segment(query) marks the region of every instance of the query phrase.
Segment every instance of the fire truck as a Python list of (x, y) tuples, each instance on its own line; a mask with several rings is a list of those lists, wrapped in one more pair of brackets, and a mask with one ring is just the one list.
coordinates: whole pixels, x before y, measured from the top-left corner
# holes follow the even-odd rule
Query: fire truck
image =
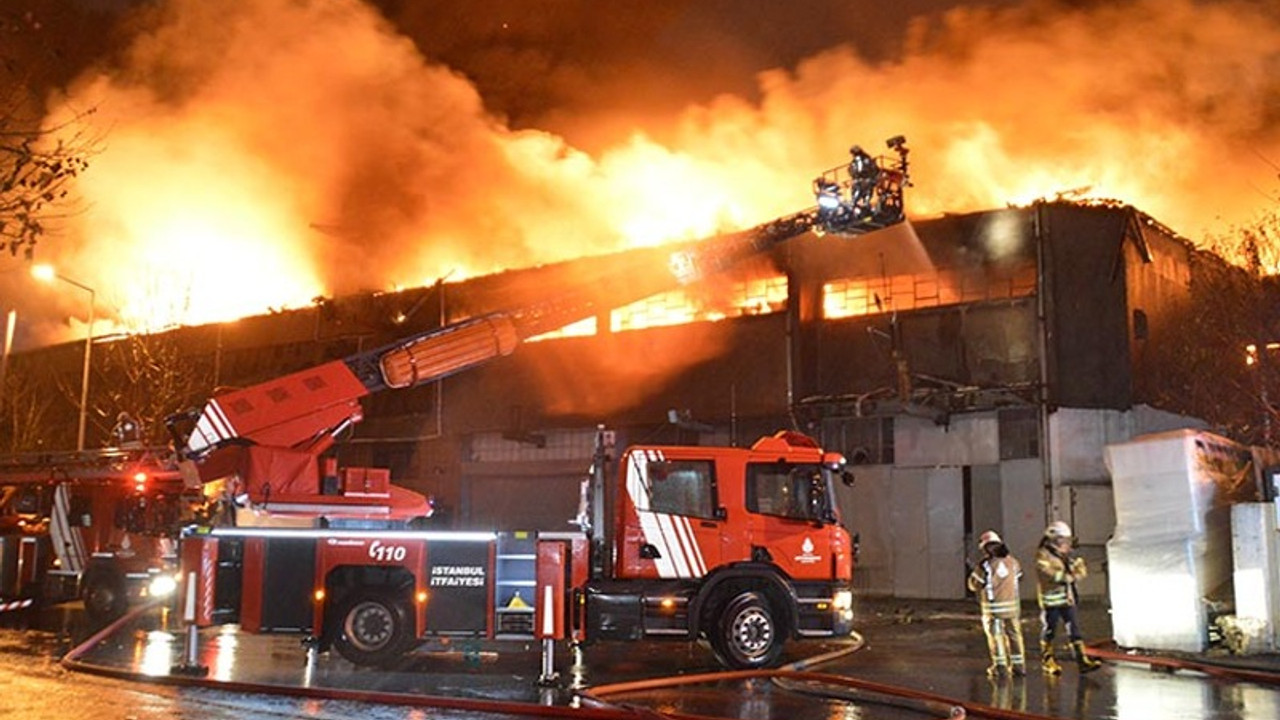
[[(175, 417), (170, 424), (185, 472), (197, 482), (222, 484), (230, 512), (216, 514), (227, 521), (193, 529), (184, 536), (182, 554), (190, 614), (198, 626), (237, 622), (245, 632), (299, 632), (359, 665), (386, 665), (429, 638), (453, 636), (580, 643), (598, 639), (705, 638), (727, 667), (756, 668), (777, 662), (786, 639), (842, 636), (850, 631), (853, 552), (834, 500), (833, 484), (843, 471), (844, 459), (798, 433), (782, 432), (745, 447), (638, 446), (627, 449), (613, 462), (612, 435), (602, 429), (576, 532), (439, 532), (421, 521), (431, 512), (421, 496), (390, 484), (387, 470), (339, 467), (327, 454), (341, 432), (362, 419), (360, 399), (371, 393), (432, 382), (512, 353), (523, 340), (595, 314), (601, 301), (585, 288), (520, 310), (490, 313), (418, 334), (392, 344), (212, 398), (203, 408)], [(900, 136), (887, 142), (894, 155), (878, 157), (872, 183), (865, 167), (838, 166), (813, 183), (818, 207), (672, 252), (665, 273), (639, 273), (631, 267), (611, 287), (610, 303), (621, 304), (700, 279), (806, 231), (856, 236), (902, 222), (902, 192), (908, 181), (906, 146)], [(635, 297), (618, 299), (617, 287)]]
[(101, 622), (122, 614), (130, 601), (169, 594), (175, 586), (178, 538), (181, 527), (193, 519), (184, 509), (190, 499), (169, 449), (135, 447), (73, 452), (23, 454), (0, 458), (0, 606), (16, 608), (81, 599), (92, 619)]

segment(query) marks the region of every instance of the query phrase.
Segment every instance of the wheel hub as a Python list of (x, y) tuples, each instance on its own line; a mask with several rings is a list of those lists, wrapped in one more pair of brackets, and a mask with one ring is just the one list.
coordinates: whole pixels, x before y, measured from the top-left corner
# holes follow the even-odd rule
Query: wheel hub
[(391, 636), (394, 620), (384, 606), (374, 603), (364, 603), (353, 609), (346, 624), (347, 635), (353, 645), (364, 651), (377, 650), (387, 643)]
[(765, 653), (773, 639), (773, 629), (769, 617), (755, 607), (740, 614), (735, 620), (733, 627), (733, 636), (737, 645), (744, 654), (750, 657), (755, 657)]

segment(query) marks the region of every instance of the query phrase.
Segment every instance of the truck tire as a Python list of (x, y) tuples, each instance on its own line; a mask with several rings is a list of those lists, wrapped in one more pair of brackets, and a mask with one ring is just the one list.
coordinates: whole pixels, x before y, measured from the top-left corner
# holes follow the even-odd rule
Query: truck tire
[(712, 647), (722, 665), (735, 669), (757, 669), (772, 666), (780, 658), (784, 641), (783, 634), (770, 603), (763, 593), (748, 591), (735, 596), (725, 605), (710, 639)]
[(354, 664), (362, 666), (384, 666), (392, 664), (404, 654), (413, 638), (412, 618), (404, 603), (383, 593), (369, 592), (357, 594), (341, 606), (336, 618), (338, 623), (334, 646), (338, 653)]
[(113, 574), (97, 573), (85, 579), (85, 586), (82, 593), (82, 598), (87, 615), (94, 625), (104, 625), (122, 616), (128, 608), (128, 599), (123, 580)]

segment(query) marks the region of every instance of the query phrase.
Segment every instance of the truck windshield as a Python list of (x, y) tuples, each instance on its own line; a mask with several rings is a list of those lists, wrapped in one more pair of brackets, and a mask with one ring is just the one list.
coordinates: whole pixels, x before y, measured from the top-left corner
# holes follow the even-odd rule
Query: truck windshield
[(805, 464), (772, 463), (747, 465), (747, 509), (752, 512), (808, 521), (829, 523), (836, 521), (831, 502), (832, 493), (827, 473), (817, 464)]

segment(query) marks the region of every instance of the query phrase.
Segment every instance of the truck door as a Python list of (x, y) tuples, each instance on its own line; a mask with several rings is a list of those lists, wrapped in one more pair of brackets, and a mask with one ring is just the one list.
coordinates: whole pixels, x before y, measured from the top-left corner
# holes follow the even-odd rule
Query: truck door
[(747, 465), (746, 496), (753, 560), (766, 557), (796, 579), (830, 579), (832, 572), (832, 530), (836, 527), (827, 485), (819, 464), (797, 464), (781, 463), (755, 463)]
[(669, 457), (665, 451), (634, 449), (624, 458), (626, 483), (622, 530), (620, 534), (619, 573), (620, 577), (676, 579), (701, 577), (720, 563), (723, 521), (717, 498), (714, 461), (709, 459), (682, 459)]

